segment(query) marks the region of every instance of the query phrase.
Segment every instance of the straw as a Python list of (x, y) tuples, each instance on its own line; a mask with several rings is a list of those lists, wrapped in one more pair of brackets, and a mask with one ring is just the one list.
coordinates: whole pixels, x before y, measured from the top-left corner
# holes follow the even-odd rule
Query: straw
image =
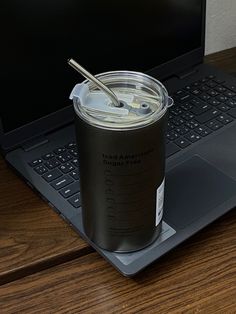
[(117, 107), (119, 107), (121, 106), (119, 101), (115, 94), (106, 86), (98, 79), (90, 73), (79, 64), (73, 59), (69, 59), (68, 62), (68, 64), (82, 75), (90, 81), (91, 81), (101, 90), (111, 99), (113, 105)]

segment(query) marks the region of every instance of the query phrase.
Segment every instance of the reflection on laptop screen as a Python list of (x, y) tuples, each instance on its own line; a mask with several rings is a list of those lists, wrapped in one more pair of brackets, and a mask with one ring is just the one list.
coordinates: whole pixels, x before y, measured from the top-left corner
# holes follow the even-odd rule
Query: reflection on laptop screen
[(116, 1), (98, 0), (66, 0), (38, 1), (26, 0), (22, 1), (14, 0), (1, 0), (0, 21), (1, 43), (0, 57), (1, 103), (1, 116), (5, 133), (9, 131), (62, 108), (69, 104), (68, 96), (73, 86), (79, 79), (78, 75), (67, 65), (67, 58), (72, 57), (94, 74), (101, 72), (113, 70), (127, 70), (146, 71), (201, 46), (202, 1), (196, 0), (152, 0), (146, 1), (122, 0)]

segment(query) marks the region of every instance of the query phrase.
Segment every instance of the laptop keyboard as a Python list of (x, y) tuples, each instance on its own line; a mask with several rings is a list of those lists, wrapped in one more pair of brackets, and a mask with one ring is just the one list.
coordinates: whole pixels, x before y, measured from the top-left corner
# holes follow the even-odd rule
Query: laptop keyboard
[(168, 157), (198, 141), (215, 131), (232, 122), (236, 117), (236, 86), (232, 86), (219, 79), (212, 75), (211, 75), (189, 85), (178, 91), (173, 95), (175, 105), (169, 109), (169, 115), (166, 138), (166, 156)]
[[(210, 75), (183, 88), (174, 93), (173, 97), (175, 102), (174, 106), (170, 108), (166, 137), (166, 157), (171, 156), (228, 124), (236, 119), (236, 86), (232, 86), (212, 75)], [(78, 153), (76, 143), (71, 142), (66, 145), (58, 148), (51, 152), (32, 160), (29, 164), (34, 170), (39, 175), (59, 193), (64, 198), (74, 207), (77, 208), (81, 206), (79, 186)]]
[(77, 156), (78, 154), (76, 144), (77, 143), (71, 142), (65, 146), (59, 147), (52, 152), (50, 152), (30, 162), (29, 165), (34, 168), (34, 171), (39, 174), (42, 178), (63, 196), (73, 207), (77, 208), (81, 206), (80, 198), (79, 183), (78, 159)]

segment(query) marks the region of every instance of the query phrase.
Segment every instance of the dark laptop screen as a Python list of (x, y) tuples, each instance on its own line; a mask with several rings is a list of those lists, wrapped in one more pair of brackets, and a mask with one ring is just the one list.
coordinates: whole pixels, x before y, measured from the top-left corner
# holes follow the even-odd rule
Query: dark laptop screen
[(82, 79), (67, 64), (67, 58), (73, 57), (94, 74), (101, 72), (113, 70), (127, 70), (146, 71), (201, 46), (202, 9), (203, 1), (197, 0), (149, 0), (145, 1), (127, 0), (61, 0), (41, 1), (23, 0), (1, 0), (0, 21), (1, 42), (0, 57), (0, 78), (1, 88), (0, 101), (1, 115), (4, 131), (8, 132), (25, 124), (56, 111), (70, 104), (68, 97), (73, 85)]

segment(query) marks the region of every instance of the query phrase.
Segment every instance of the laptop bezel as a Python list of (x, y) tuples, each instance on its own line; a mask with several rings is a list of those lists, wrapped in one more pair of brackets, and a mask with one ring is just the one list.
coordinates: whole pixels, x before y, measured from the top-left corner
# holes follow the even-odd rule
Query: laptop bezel
[[(20, 146), (24, 143), (46, 134), (73, 122), (73, 108), (68, 99), (68, 105), (60, 110), (55, 112), (22, 126), (7, 133), (4, 133), (2, 122), (0, 117), (0, 147), (3, 154)], [(205, 34), (206, 0), (202, 0), (202, 22), (201, 43), (200, 47), (156, 67), (148, 71), (147, 74), (151, 75), (162, 81), (172, 76), (190, 69), (203, 62), (203, 60), (205, 49)]]

